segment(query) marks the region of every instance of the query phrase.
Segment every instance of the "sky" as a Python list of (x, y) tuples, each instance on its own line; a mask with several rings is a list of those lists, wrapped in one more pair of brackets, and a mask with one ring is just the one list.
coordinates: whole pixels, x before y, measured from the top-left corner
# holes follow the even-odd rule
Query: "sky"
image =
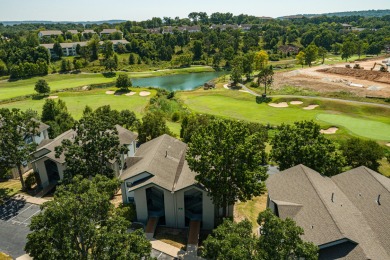
[(257, 16), (264, 16), (277, 17), (287, 15), (315, 13), (313, 14), (333, 12), (366, 10), (377, 9), (390, 9), (390, 0), (304, 0), (223, 0), (142, 0), (135, 1), (133, 0), (69, 0), (62, 1), (56, 0), (0, 0), (0, 21), (14, 21), (37, 20), (60, 21), (94, 21), (115, 19), (137, 21), (145, 20), (155, 17), (177, 17), (184, 18), (191, 12), (205, 12), (209, 14), (216, 12), (230, 12), (235, 15), (246, 14)]

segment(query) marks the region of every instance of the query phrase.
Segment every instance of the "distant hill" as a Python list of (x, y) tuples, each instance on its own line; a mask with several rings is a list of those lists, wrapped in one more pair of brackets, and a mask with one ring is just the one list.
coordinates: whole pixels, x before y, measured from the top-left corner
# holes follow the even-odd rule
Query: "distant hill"
[(90, 24), (104, 24), (102, 23), (115, 24), (125, 22), (127, 21), (125, 20), (105, 20), (103, 21), (0, 21), (0, 23), (4, 25), (5, 26), (9, 25), (9, 26), (21, 24), (81, 24), (85, 25)]
[(327, 16), (336, 16), (341, 17), (350, 16), (354, 16), (373, 17), (380, 17), (388, 15), (390, 15), (390, 9), (384, 9), (382, 10), (370, 10), (356, 11), (336, 12), (332, 13), (314, 14), (301, 14), (292, 16), (288, 16), (280, 17), (279, 18), (291, 17), (295, 17), (302, 16), (306, 17)]

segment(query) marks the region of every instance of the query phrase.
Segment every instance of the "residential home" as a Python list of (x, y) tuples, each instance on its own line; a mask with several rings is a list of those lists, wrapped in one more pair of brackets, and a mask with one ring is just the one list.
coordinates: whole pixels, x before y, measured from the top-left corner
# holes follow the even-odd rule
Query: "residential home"
[(123, 38), (123, 34), (120, 30), (114, 29), (103, 29), (100, 33), (100, 37), (102, 37), (104, 35), (111, 35), (113, 33), (119, 33), (121, 34), (121, 38)]
[(137, 221), (147, 223), (149, 218), (159, 218), (159, 223), (168, 227), (179, 228), (183, 228), (188, 227), (191, 221), (200, 221), (201, 225), (203, 229), (214, 229), (215, 206), (203, 187), (197, 183), (195, 179), (196, 173), (191, 171), (185, 158), (186, 156), (187, 145), (179, 140), (168, 135), (163, 135), (141, 145), (133, 157), (128, 157), (126, 161), (126, 168), (120, 176), (120, 178), (123, 182), (122, 187), (123, 203), (134, 203), (136, 207), (137, 217)]
[[(37, 183), (41, 188), (45, 188), (56, 183), (64, 177), (63, 174), (66, 167), (65, 157), (63, 153), (57, 158), (55, 155), (55, 148), (61, 145), (63, 140), (69, 140), (73, 141), (75, 138), (77, 133), (71, 129), (60, 135), (53, 140), (38, 148), (33, 154), (34, 159), (32, 162), (33, 169), (36, 174)], [(126, 153), (120, 155), (120, 161), (112, 161), (110, 162), (116, 176), (120, 175), (123, 167), (125, 166), (125, 160), (129, 157), (135, 154), (137, 134), (134, 133), (116, 124), (116, 129), (118, 132), (119, 140), (121, 145), (125, 145), (127, 149)]]
[(304, 229), (303, 240), (314, 242), (319, 248), (319, 259), (390, 259), (390, 179), (365, 167), (360, 167), (332, 177), (326, 177), (311, 169), (302, 165), (298, 165), (277, 174), (271, 175), (266, 182), (268, 193), (267, 206), (278, 216), (283, 219), (291, 218)]
[(238, 27), (242, 29), (241, 30), (246, 32), (250, 30), (252, 27), (252, 25), (250, 24), (242, 24)]
[[(63, 56), (75, 56), (77, 55), (76, 50), (77, 45), (84, 46), (88, 45), (87, 44), (87, 42), (72, 42), (70, 43), (60, 43), (61, 46), (63, 51)], [(40, 46), (44, 47), (50, 51), (51, 57), (57, 57), (57, 55), (54, 51), (54, 44), (52, 43), (48, 44), (40, 44)]]
[(67, 30), (67, 32), (71, 33), (73, 35), (74, 34), (78, 34), (78, 31), (76, 30)]
[(82, 35), (86, 36), (84, 35), (91, 34), (92, 35), (97, 33), (93, 30), (92, 30), (87, 29), (83, 31), (82, 34)]
[[(38, 124), (37, 133), (34, 135), (28, 135), (24, 136), (24, 140), (27, 144), (34, 143), (39, 146), (44, 143), (48, 140), (50, 140), (48, 134), (48, 129), (51, 127), (35, 119), (32, 120)], [(22, 165), (22, 173), (24, 173), (28, 171), (32, 168), (32, 165), (28, 162), (24, 162)], [(11, 170), (13, 178), (19, 178), (19, 174), (18, 169), (14, 168)]]
[(58, 36), (63, 35), (62, 31), (56, 30), (46, 30), (48, 31), (44, 30), (46, 31), (41, 31), (38, 33), (38, 37), (40, 38), (45, 37)]

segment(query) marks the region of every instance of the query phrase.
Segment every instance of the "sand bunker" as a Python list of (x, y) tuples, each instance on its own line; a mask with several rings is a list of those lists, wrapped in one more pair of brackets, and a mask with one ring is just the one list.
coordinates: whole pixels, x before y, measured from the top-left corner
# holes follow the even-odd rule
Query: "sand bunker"
[(105, 93), (109, 95), (112, 95), (116, 92), (114, 91), (106, 91)]
[(226, 89), (230, 89), (229, 86), (229, 84), (225, 84), (222, 86)]
[(301, 101), (291, 101), (290, 104), (293, 105), (300, 105), (304, 103)]
[(57, 99), (59, 97), (57, 96), (49, 96), (48, 99)]
[(141, 96), (149, 96), (151, 93), (147, 91), (142, 91), (138, 94)]
[(136, 92), (132, 92), (125, 94), (125, 96), (132, 96), (136, 94)]
[(390, 143), (387, 143), (386, 146), (390, 147)]
[(308, 110), (312, 110), (319, 106), (320, 105), (310, 105), (308, 106), (303, 108), (303, 109)]
[(284, 108), (288, 107), (288, 106), (287, 102), (282, 102), (280, 103), (269, 103), (268, 105), (272, 107), (280, 108)]
[(336, 127), (331, 127), (327, 129), (322, 129), (321, 128), (320, 133), (325, 134), (335, 134), (337, 132), (338, 128)]

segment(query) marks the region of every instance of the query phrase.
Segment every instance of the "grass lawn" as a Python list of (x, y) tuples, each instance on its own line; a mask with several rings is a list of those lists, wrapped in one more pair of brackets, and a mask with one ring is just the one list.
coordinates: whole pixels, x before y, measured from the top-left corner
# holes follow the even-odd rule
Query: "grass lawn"
[(107, 78), (100, 74), (53, 74), (42, 77), (38, 77), (20, 80), (8, 82), (9, 81), (0, 81), (0, 100), (2, 100), (22, 96), (28, 95), (36, 93), (34, 90), (35, 83), (40, 79), (45, 79), (48, 83), (52, 91), (62, 89), (79, 87), (92, 84), (112, 82), (116, 78)]
[(19, 180), (7, 180), (9, 181), (0, 182), (0, 204), (2, 203), (3, 199), (14, 196), (17, 193), (21, 190), (21, 184)]
[[(366, 137), (368, 135), (372, 139), (385, 141), (389, 139), (390, 119), (390, 108), (374, 107), (369, 105), (353, 104), (340, 101), (335, 101), (312, 99), (302, 99), (303, 105), (291, 105), (287, 108), (278, 108), (272, 107), (267, 104), (256, 104), (254, 96), (242, 92), (227, 90), (219, 86), (217, 89), (205, 91), (200, 89), (194, 91), (180, 92), (175, 95), (181, 98), (187, 106), (187, 107), (196, 112), (201, 113), (211, 114), (227, 118), (257, 122), (265, 124), (278, 125), (285, 123), (292, 123), (296, 121), (307, 120), (316, 120), (324, 129), (331, 126), (336, 123), (324, 120), (322, 116), (318, 117), (318, 115), (342, 115), (351, 120), (347, 121), (354, 123), (355, 117), (362, 124), (366, 123), (368, 125), (361, 131), (355, 131), (351, 132), (345, 124), (340, 124), (341, 128), (335, 136), (344, 136), (350, 134)], [(320, 106), (312, 110), (304, 110), (303, 107), (311, 104), (316, 104)], [(272, 102), (278, 102), (296, 100), (300, 99), (277, 98)], [(356, 127), (354, 124), (350, 127)], [(381, 128), (377, 128), (380, 124)]]
[(348, 116), (335, 114), (318, 114), (316, 118), (320, 120), (336, 126), (341, 126), (345, 128), (354, 134), (364, 137), (376, 140), (381, 140), (390, 141), (390, 124), (388, 124), (376, 121), (364, 119), (356, 118)]
[(267, 194), (263, 194), (263, 195), (256, 197), (255, 197), (251, 200), (244, 202), (240, 202), (234, 205), (234, 221), (239, 222), (245, 219), (245, 218), (249, 220), (252, 224), (253, 228), (253, 233), (257, 234), (258, 224), (257, 225), (257, 220), (258, 214), (266, 209), (267, 199)]
[(13, 258), (9, 256), (4, 253), (0, 252), (0, 260), (12, 260)]
[[(104, 94), (111, 89), (97, 89), (88, 91), (70, 92), (64, 92), (55, 94), (66, 103), (68, 110), (75, 119), (80, 119), (85, 106), (87, 105), (94, 109), (104, 105), (110, 105), (112, 109), (120, 110), (127, 109), (134, 111), (139, 119), (144, 109), (148, 103), (150, 98), (156, 94), (156, 90), (143, 88), (131, 88), (132, 91), (137, 92), (137, 94), (130, 96), (120, 95), (122, 96), (110, 95)], [(0, 105), (0, 108), (18, 108), (22, 110), (25, 110), (29, 108), (37, 111), (41, 113), (45, 99), (37, 100), (28, 99), (24, 100)], [(152, 92), (150, 96), (143, 97), (139, 96), (139, 92), (146, 91)]]

